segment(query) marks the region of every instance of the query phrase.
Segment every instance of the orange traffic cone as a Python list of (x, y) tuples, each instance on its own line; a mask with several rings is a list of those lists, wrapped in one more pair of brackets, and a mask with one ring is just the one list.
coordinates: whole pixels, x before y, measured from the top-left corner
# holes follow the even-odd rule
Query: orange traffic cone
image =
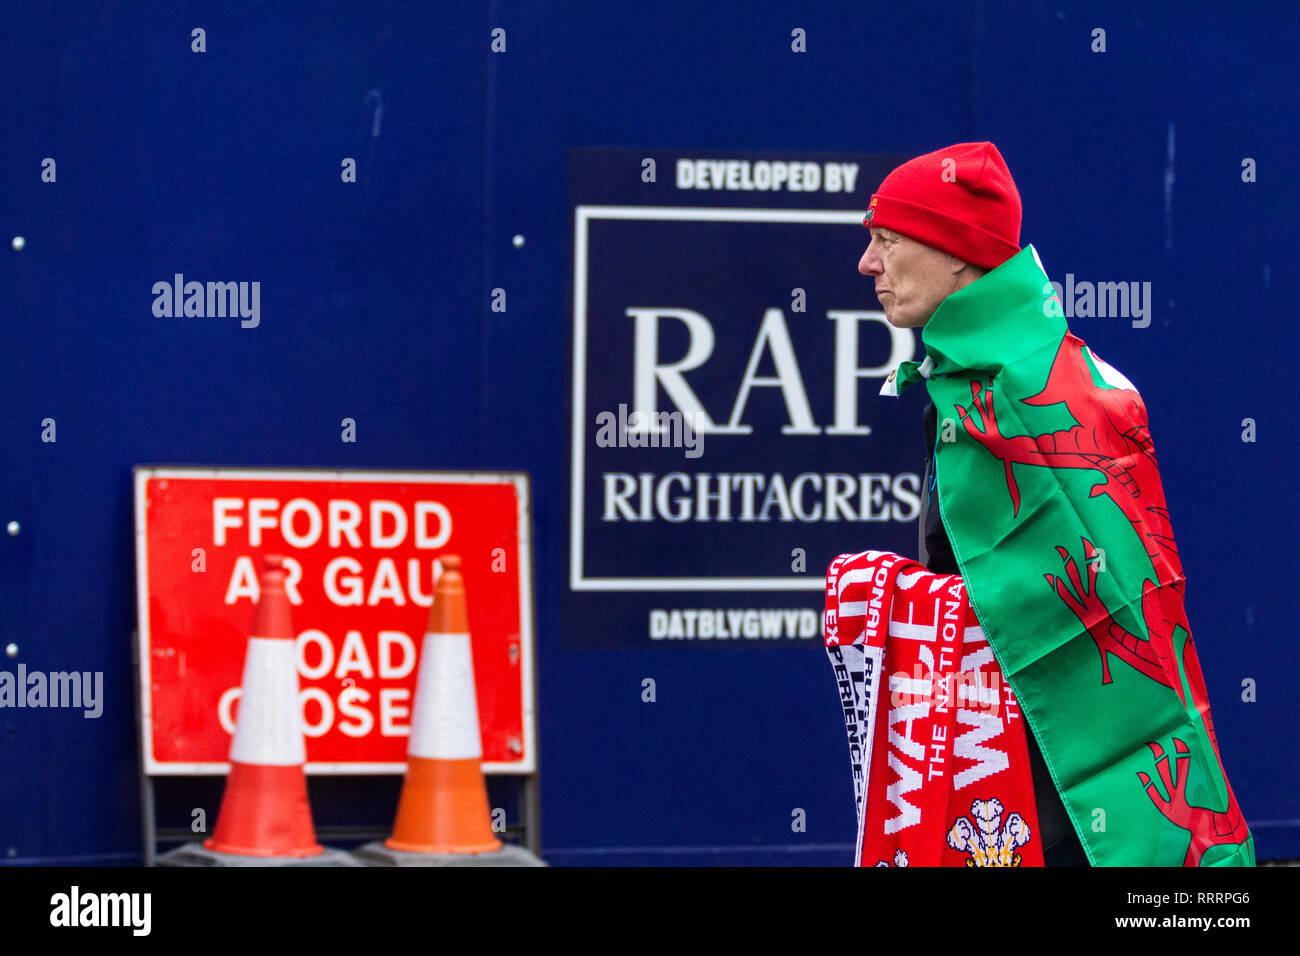
[(299, 709), (295, 643), (290, 620), (290, 607), (284, 587), (285, 573), (282, 556), (268, 555), (260, 579), (260, 596), (247, 648), (241, 685), (242, 691), (230, 753), (231, 767), (213, 835), (203, 847), (221, 853), (261, 857), (305, 857), (322, 853), (324, 848), (316, 843), (303, 767), (306, 757)]
[(485, 782), (481, 768), (482, 751), (464, 585), (458, 556), (442, 556), (443, 571), (436, 584), (429, 621), (422, 648), (408, 749), (408, 766), (392, 835), (384, 844), (391, 850), (430, 853), (478, 853), (498, 850), (503, 845), (492, 832)]

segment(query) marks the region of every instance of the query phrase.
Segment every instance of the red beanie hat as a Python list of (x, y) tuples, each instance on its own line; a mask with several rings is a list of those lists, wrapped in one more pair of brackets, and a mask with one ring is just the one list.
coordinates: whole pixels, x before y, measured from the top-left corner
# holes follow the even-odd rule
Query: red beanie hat
[(893, 230), (986, 270), (992, 270), (1020, 251), (1019, 237), (1022, 215), (1020, 196), (1003, 157), (991, 142), (959, 143), (909, 160), (891, 172), (873, 195), (863, 225)]

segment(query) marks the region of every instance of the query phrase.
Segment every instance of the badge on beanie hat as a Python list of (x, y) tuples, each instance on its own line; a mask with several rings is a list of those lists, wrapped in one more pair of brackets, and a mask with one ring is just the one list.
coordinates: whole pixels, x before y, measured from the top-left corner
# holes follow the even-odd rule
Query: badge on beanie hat
[(1009, 170), (996, 145), (986, 142), (959, 143), (915, 158), (892, 170), (872, 196), (863, 226), (889, 229), (987, 270), (992, 270), (1020, 251), (1021, 199)]

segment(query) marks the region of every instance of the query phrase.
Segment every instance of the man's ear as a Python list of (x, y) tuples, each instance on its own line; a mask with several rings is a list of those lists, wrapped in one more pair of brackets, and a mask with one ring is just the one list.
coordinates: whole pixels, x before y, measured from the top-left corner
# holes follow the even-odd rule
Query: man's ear
[(968, 270), (972, 281), (976, 280), (987, 274), (988, 270), (964, 261), (950, 255), (952, 267), (951, 274), (955, 276), (963, 272)]

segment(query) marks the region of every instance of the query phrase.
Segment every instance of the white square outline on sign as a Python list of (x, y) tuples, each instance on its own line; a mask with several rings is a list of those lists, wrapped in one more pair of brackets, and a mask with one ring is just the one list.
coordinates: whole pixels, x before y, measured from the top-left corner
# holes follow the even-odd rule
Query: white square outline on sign
[[(145, 490), (151, 478), (268, 480), (273, 481), (351, 481), (514, 485), (517, 497), (518, 554), (515, 562), (519, 570), (523, 751), (519, 761), (481, 763), (484, 774), (530, 775), (537, 771), (534, 686), (534, 635), (531, 554), (529, 482), (527, 474), (516, 472), (443, 472), (419, 470), (390, 470), (386, 471), (277, 468), (214, 468), (138, 465), (134, 469), (134, 528), (136, 559), (141, 738), (145, 775), (182, 776), (229, 774), (230, 762), (160, 762), (153, 755), (147, 544)], [(308, 762), (303, 766), (307, 774), (361, 775), (406, 773), (407, 762)]]
[(658, 207), (581, 205), (575, 206), (573, 405), (571, 463), (570, 590), (579, 591), (815, 591), (825, 588), (825, 577), (695, 577), (677, 578), (613, 577), (591, 578), (584, 575), (583, 537), (585, 457), (586, 339), (588, 249), (588, 222), (593, 219), (722, 222), (804, 223), (862, 226), (862, 212), (854, 211), (782, 209), (750, 209), (715, 207)]

